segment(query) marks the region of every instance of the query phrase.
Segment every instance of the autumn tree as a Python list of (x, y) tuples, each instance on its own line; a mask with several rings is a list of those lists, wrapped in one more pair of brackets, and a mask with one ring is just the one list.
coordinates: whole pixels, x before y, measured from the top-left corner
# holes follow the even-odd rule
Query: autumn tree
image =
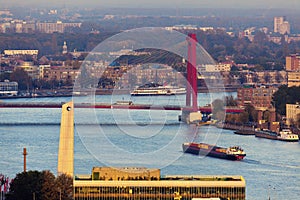
[(6, 196), (6, 200), (26, 200), (30, 199), (41, 200), (56, 200), (54, 199), (71, 200), (73, 197), (73, 181), (72, 177), (63, 174), (57, 177), (54, 176), (49, 170), (40, 172), (38, 171), (32, 171), (24, 172), (17, 174), (14, 180), (11, 185), (8, 193)]
[(55, 183), (57, 187), (57, 191), (59, 192), (60, 199), (63, 200), (72, 200), (73, 198), (73, 179), (72, 177), (65, 174), (61, 174), (61, 175), (57, 177)]
[(18, 86), (19, 90), (27, 90), (31, 89), (32, 85), (32, 81), (31, 78), (25, 70), (21, 68), (16, 68), (12, 73), (10, 76), (10, 81), (14, 81), (18, 83)]

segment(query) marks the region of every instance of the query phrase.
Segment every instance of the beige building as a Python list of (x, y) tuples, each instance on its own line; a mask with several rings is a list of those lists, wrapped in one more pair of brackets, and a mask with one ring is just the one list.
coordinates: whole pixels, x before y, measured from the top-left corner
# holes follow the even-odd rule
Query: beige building
[(299, 114), (300, 116), (300, 105), (298, 104), (286, 104), (286, 113), (287, 125), (291, 125), (293, 121), (296, 121), (298, 117)]
[(43, 72), (43, 78), (47, 80), (51, 80), (55, 79), (59, 81), (63, 81), (70, 80), (75, 81), (75, 80), (79, 73), (80, 73), (78, 69), (74, 69), (74, 67), (72, 66), (52, 66), (49, 68), (45, 68)]
[(290, 25), (288, 21), (286, 21), (285, 17), (274, 17), (274, 31), (275, 33), (286, 34), (290, 34)]
[(32, 55), (37, 56), (38, 54), (38, 50), (4, 50), (4, 54), (7, 55)]
[(79, 27), (81, 27), (81, 23), (64, 23), (60, 21), (55, 22), (57, 23), (49, 22), (42, 22), (36, 23), (36, 30), (37, 30), (44, 33), (53, 33), (55, 32), (64, 33), (66, 28)]
[(34, 63), (32, 62), (25, 62), (21, 63), (18, 67), (18, 68), (22, 68), (32, 79), (38, 79), (39, 77), (39, 70), (38, 66), (34, 65)]
[(300, 55), (298, 54), (292, 54), (286, 57), (286, 70), (289, 71), (300, 71)]
[(205, 65), (205, 71), (208, 72), (221, 72), (230, 71), (231, 69), (231, 64), (218, 64), (214, 65)]
[(297, 86), (297, 87), (300, 86), (300, 72), (288, 72), (288, 87)]
[(120, 180), (159, 180), (160, 178), (160, 171), (159, 169), (155, 169), (140, 167), (94, 167), (92, 170), (92, 180)]

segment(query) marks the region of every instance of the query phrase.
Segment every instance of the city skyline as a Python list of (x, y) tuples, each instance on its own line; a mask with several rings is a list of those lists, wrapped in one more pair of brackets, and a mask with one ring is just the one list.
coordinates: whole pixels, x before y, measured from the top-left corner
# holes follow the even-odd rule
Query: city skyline
[(225, 1), (221, 0), (200, 0), (189, 0), (184, 2), (180, 0), (167, 0), (161, 1), (155, 0), (151, 1), (141, 0), (140, 1), (130, 0), (120, 1), (116, 0), (112, 0), (109, 2), (103, 1), (97, 1), (87, 0), (83, 2), (78, 0), (69, 1), (65, 0), (61, 1), (55, 0), (50, 2), (45, 0), (29, 0), (25, 1), (17, 0), (12, 0), (8, 2), (3, 0), (0, 0), (0, 4), (2, 5), (2, 8), (21, 6), (49, 7), (57, 6), (78, 7), (78, 6), (83, 7), (105, 8), (112, 7), (137, 8), (226, 8), (257, 9), (276, 9), (280, 8), (287, 9), (294, 9), (298, 10), (300, 7), (300, 2), (296, 0), (282, 1), (284, 0), (273, 0), (263, 1), (256, 0), (250, 1), (228, 0)]

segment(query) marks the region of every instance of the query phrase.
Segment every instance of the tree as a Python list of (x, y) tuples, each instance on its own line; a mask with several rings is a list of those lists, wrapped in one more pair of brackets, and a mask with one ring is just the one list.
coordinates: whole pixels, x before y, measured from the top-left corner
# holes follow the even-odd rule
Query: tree
[(23, 172), (18, 174), (10, 186), (10, 190), (6, 198), (8, 200), (27, 200), (29, 199), (42, 200), (41, 192), (42, 184), (42, 173), (38, 171), (30, 171), (26, 172)]
[(283, 77), (280, 73), (279, 71), (276, 71), (275, 79), (277, 83), (281, 83), (283, 79)]
[(42, 172), (42, 186), (41, 190), (42, 198), (44, 200), (48, 200), (59, 199), (59, 197), (58, 193), (56, 189), (55, 179), (56, 179), (54, 175), (48, 170)]
[(240, 84), (243, 84), (247, 82), (247, 78), (245, 74), (246, 73), (240, 73), (239, 76), (238, 81), (239, 79)]
[(73, 179), (72, 177), (65, 174), (61, 174), (61, 175), (57, 177), (56, 182), (57, 190), (59, 195), (61, 199), (62, 200), (72, 200), (73, 198)]
[(234, 99), (232, 95), (228, 96), (226, 96), (225, 99), (225, 105), (228, 106), (237, 106), (237, 100)]
[(258, 116), (256, 115), (258, 115), (257, 111), (256, 111), (254, 106), (251, 104), (247, 104), (245, 107), (245, 111), (248, 115), (248, 121), (251, 122), (257, 122)]
[(31, 77), (29, 77), (28, 73), (21, 68), (16, 68), (10, 76), (10, 81), (14, 81), (18, 83), (18, 86), (19, 90), (28, 90), (32, 88), (32, 82)]
[(10, 187), (9, 193), (5, 196), (7, 200), (26, 200), (30, 199), (41, 200), (53, 200), (58, 199), (67, 200), (71, 200), (73, 197), (73, 178), (65, 174), (60, 175), (56, 178), (50, 171), (46, 170), (41, 172), (37, 171), (32, 171), (24, 172), (17, 174), (15, 178)]
[(265, 72), (264, 75), (264, 79), (265, 83), (270, 83), (271, 79), (271, 77), (269, 73), (267, 72)]
[(283, 85), (279, 87), (279, 88), (273, 95), (273, 100), (275, 104), (276, 112), (281, 115), (286, 115), (286, 104), (295, 104), (296, 102), (300, 102), (300, 95), (299, 97), (300, 91), (300, 87), (288, 87), (287, 85)]
[(212, 103), (213, 112), (212, 113), (214, 118), (218, 120), (222, 121), (226, 118), (225, 117), (224, 102), (220, 99), (215, 99)]

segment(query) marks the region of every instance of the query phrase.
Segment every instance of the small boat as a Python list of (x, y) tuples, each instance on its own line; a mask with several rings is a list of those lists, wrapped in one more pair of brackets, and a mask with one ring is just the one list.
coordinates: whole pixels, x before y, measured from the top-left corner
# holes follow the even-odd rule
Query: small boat
[(184, 153), (188, 153), (196, 155), (206, 155), (212, 157), (230, 160), (242, 160), (246, 155), (246, 154), (242, 148), (238, 146), (234, 146), (226, 148), (221, 147), (204, 143), (183, 143), (182, 145), (183, 151)]
[(299, 136), (297, 134), (291, 133), (293, 132), (289, 129), (282, 129), (284, 130), (280, 131), (277, 138), (278, 138), (278, 140), (291, 142), (295, 142), (299, 141)]
[(167, 86), (169, 85), (163, 86), (158, 84), (152, 83), (148, 83), (150, 84), (146, 84), (135, 89), (130, 93), (132, 97), (133, 96), (148, 96), (167, 95), (177, 95), (186, 94), (186, 90), (187, 89), (174, 86)]

